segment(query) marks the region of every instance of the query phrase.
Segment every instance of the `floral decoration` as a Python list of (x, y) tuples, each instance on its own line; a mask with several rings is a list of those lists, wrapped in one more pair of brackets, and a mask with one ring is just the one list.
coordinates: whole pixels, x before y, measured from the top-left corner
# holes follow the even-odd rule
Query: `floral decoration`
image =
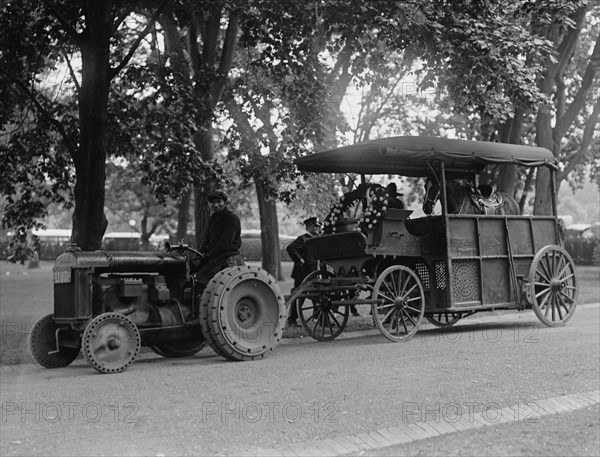
[(386, 214), (388, 207), (388, 201), (389, 195), (381, 185), (373, 185), (369, 191), (371, 194), (370, 204), (364, 212), (355, 229), (356, 231), (360, 231), (365, 236), (377, 225)]
[(384, 216), (387, 211), (388, 199), (388, 195), (382, 185), (362, 183), (352, 191), (344, 194), (337, 203), (333, 204), (329, 212), (324, 221), (324, 233), (328, 234), (335, 233), (340, 222), (345, 219), (344, 214), (346, 210), (366, 197), (368, 197), (369, 205), (365, 210), (355, 229), (366, 236), (380, 221)]

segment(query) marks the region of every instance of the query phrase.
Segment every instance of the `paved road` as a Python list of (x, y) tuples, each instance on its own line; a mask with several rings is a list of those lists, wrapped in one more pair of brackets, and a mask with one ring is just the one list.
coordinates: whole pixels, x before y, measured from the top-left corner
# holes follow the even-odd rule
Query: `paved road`
[[(566, 327), (542, 328), (531, 311), (471, 316), (452, 329), (441, 331), (427, 326), (406, 344), (392, 344), (374, 331), (361, 332), (329, 343), (317, 343), (307, 339), (286, 341), (264, 360), (244, 363), (228, 362), (206, 349), (195, 357), (173, 360), (147, 354), (122, 374), (101, 376), (80, 360), (66, 369), (46, 370), (32, 365), (0, 368), (2, 413), (0, 455), (190, 455), (291, 454), (309, 454), (311, 443), (325, 443), (330, 439), (360, 437), (382, 430), (400, 429), (415, 421), (444, 422), (455, 413), (485, 415), (517, 407), (520, 419), (459, 431), (454, 430), (443, 436), (424, 435), (389, 448), (381, 444), (360, 450), (365, 455), (498, 455), (561, 455), (570, 450), (572, 455), (598, 455), (598, 406), (574, 407), (537, 417), (532, 409), (547, 399), (599, 391), (600, 306), (596, 305), (580, 306)], [(330, 446), (320, 447), (322, 456), (336, 444), (329, 440)]]

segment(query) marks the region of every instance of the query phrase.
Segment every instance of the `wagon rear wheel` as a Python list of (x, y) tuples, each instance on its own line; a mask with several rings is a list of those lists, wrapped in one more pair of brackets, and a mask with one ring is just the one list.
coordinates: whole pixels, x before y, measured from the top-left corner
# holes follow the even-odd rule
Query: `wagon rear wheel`
[(543, 248), (536, 254), (530, 268), (528, 290), (529, 299), (536, 315), (545, 325), (554, 327), (564, 325), (572, 316), (576, 308), (577, 292), (577, 286), (574, 263), (571, 257), (562, 247), (551, 245)]
[[(317, 296), (297, 300), (298, 306), (298, 314), (304, 328), (311, 337), (319, 341), (329, 341), (334, 339), (341, 334), (348, 322), (350, 310), (348, 306), (336, 305), (332, 305), (331, 301), (345, 298), (343, 292), (322, 292)], [(329, 279), (335, 276), (331, 272), (318, 270), (311, 273), (307, 276), (303, 282), (303, 286), (309, 286), (306, 290), (311, 291), (310, 283), (316, 280), (323, 279)]]
[(79, 347), (73, 347), (57, 346), (56, 340), (58, 331), (60, 337), (66, 337), (72, 339), (75, 343), (78, 339), (72, 332), (70, 328), (57, 325), (53, 319), (53, 315), (49, 314), (41, 318), (33, 326), (29, 338), (29, 347), (32, 355), (36, 362), (43, 367), (50, 369), (65, 367), (72, 363), (78, 356), (80, 349)]
[(252, 266), (239, 266), (226, 269), (216, 274), (211, 280), (202, 294), (200, 308), (200, 321), (202, 333), (216, 353), (230, 360), (239, 361), (261, 358), (277, 346), (281, 338), (286, 316), (283, 297), (275, 279), (267, 272), (261, 268)]
[(178, 342), (180, 341), (170, 341), (154, 345), (150, 348), (157, 354), (169, 358), (175, 358), (192, 356), (202, 350), (206, 345), (206, 341), (203, 337), (201, 340)]
[(90, 365), (100, 373), (119, 373), (128, 368), (138, 355), (141, 344), (141, 338), (138, 328), (130, 318), (120, 313), (109, 312), (96, 316), (86, 327), (82, 339), (83, 354)]
[(422, 285), (417, 275), (410, 269), (401, 265), (394, 265), (383, 271), (376, 281), (373, 292), (373, 299), (383, 300), (381, 304), (372, 304), (372, 313), (375, 324), (386, 338), (394, 342), (410, 340), (420, 327), (424, 315), (425, 301)]
[(457, 323), (462, 317), (461, 313), (445, 312), (439, 313), (434, 313), (430, 315), (426, 315), (425, 318), (432, 324), (436, 326), (444, 328), (445, 327), (450, 327)]

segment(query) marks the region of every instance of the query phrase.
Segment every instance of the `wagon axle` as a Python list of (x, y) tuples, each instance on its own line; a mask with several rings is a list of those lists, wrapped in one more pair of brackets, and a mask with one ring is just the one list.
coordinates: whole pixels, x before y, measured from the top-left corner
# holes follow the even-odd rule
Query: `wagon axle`
[(564, 289), (565, 289), (566, 285), (565, 282), (558, 279), (552, 279), (550, 283), (550, 289), (554, 292), (558, 292)]

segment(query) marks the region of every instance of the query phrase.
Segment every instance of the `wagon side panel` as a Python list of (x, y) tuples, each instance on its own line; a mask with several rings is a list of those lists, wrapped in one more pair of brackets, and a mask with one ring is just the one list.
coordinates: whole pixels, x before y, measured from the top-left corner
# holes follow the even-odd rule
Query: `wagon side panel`
[(448, 280), (446, 260), (447, 247), (445, 233), (445, 221), (443, 217), (436, 217), (418, 218), (407, 220), (386, 216), (376, 229), (374, 238), (376, 242), (367, 249), (367, 253), (381, 260), (378, 267), (379, 272), (389, 265), (403, 265), (408, 267), (417, 274), (422, 285), (425, 296), (426, 307), (427, 311), (435, 309), (444, 310), (450, 306), (449, 293), (450, 284)]
[(448, 221), (448, 272), (452, 307), (462, 307), (477, 306), (482, 304), (481, 276), (481, 256), (476, 217), (455, 217), (449, 216)]

